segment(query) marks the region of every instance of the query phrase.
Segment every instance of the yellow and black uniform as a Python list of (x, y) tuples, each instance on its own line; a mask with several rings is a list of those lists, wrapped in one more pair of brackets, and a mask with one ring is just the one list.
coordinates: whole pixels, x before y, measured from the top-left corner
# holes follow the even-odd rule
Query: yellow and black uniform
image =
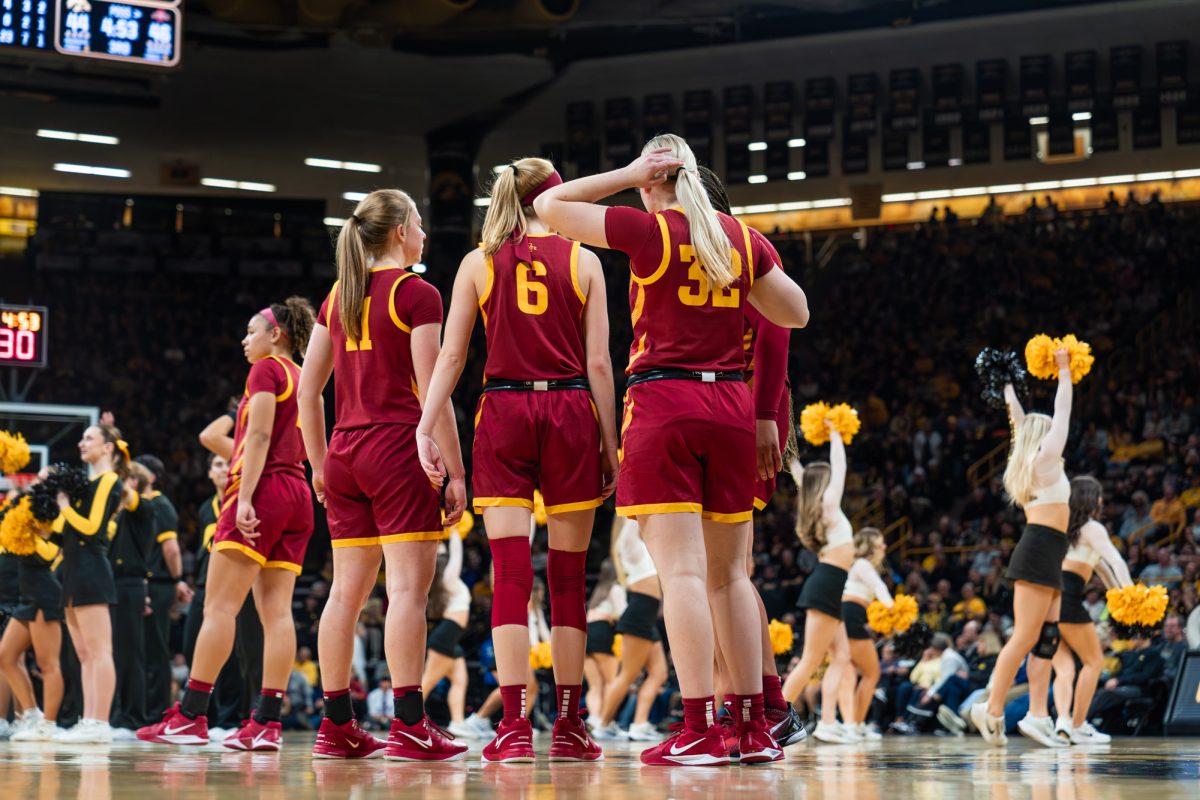
[(117, 602), (112, 610), (113, 628), (113, 652), (117, 678), (112, 724), (117, 727), (135, 729), (150, 722), (146, 715), (145, 633), (143, 620), (148, 587), (148, 555), (154, 542), (154, 510), (144, 497), (135, 496), (132, 506), (122, 507), (109, 526), (111, 534), (110, 552), (116, 584)]
[(63, 593), (63, 605), (68, 607), (102, 604), (112, 605), (116, 603), (116, 593), (112, 567), (108, 557), (108, 523), (117, 511), (121, 502), (122, 486), (115, 472), (106, 472), (93, 477), (83, 498), (64, 509), (61, 515), (63, 536), (61, 577)]
[(191, 667), (195, 643), (202, 625), (207, 572), (220, 511), (220, 497), (215, 494), (199, 506), (198, 512), (200, 540), (195, 556), (195, 594), (189, 607), (184, 629), (183, 651), (187, 664)]
[(6, 551), (0, 547), (0, 617), (9, 618), (18, 604), (19, 596), (18, 586), (20, 561), (21, 557)]
[(59, 545), (38, 537), (35, 552), (19, 559), (18, 579), (16, 583), (19, 599), (13, 614), (14, 619), (25, 622), (36, 621), (39, 611), (44, 621), (59, 621), (64, 620), (62, 588), (54, 572), (61, 562), (62, 556)]
[(151, 615), (143, 617), (146, 652), (147, 695), (147, 713), (149, 719), (158, 719), (170, 704), (171, 669), (170, 664), (170, 612), (175, 602), (175, 584), (179, 576), (171, 576), (161, 547), (166, 541), (177, 540), (178, 515), (171, 501), (158, 491), (152, 491), (143, 499), (151, 506), (154, 516), (154, 537), (149, 556), (149, 592)]

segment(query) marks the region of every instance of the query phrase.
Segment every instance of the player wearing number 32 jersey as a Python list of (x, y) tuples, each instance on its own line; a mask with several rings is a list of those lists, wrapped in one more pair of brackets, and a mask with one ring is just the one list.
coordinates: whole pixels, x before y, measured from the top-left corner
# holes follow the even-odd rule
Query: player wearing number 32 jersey
[[(684, 704), (684, 727), (676, 735), (640, 754), (643, 764), (697, 766), (729, 764), (722, 730), (715, 725), (713, 690), (714, 629), (729, 660), (742, 765), (782, 759), (782, 751), (768, 731), (763, 713), (763, 675), (757, 606), (744, 555), (749, 545), (755, 485), (755, 413), (743, 373), (744, 305), (749, 300), (772, 321), (784, 327), (804, 327), (809, 316), (804, 292), (781, 271), (744, 224), (715, 212), (698, 176), (696, 158), (684, 139), (668, 134), (655, 137), (629, 167), (563, 184), (544, 193), (534, 204), (538, 214), (553, 228), (583, 243), (622, 251), (630, 257), (630, 306), (634, 333), (623, 419), (622, 457), (617, 494), (618, 513), (635, 517), (658, 570), (663, 591), (665, 619)], [(602, 198), (637, 187), (646, 211), (596, 205)]]
[(602, 757), (578, 715), (586, 642), (585, 562), (595, 509), (612, 491), (617, 466), (615, 409), (603, 274), (597, 256), (551, 231), (532, 212), (536, 196), (562, 182), (551, 163), (539, 158), (523, 158), (505, 167), (494, 182), (480, 248), (465, 256), (456, 279), (444, 346), (431, 382), (428, 405), (416, 435), (423, 465), (431, 479), (441, 481), (440, 453), (432, 438), (433, 410), (448, 398), (462, 372), (476, 315), (483, 317), (487, 340), (484, 389), (477, 406), (473, 458), (474, 506), (483, 513), (496, 575), (492, 612), (493, 639), (505, 715), (494, 742), (484, 748), (483, 759), (490, 762), (532, 761), (532, 729), (524, 714), (524, 692), (528, 676), (528, 607), (533, 577), (528, 537), (535, 487), (542, 492), (551, 530), (546, 580), (551, 598), (551, 639), (560, 710), (549, 757), (561, 761), (592, 761)]

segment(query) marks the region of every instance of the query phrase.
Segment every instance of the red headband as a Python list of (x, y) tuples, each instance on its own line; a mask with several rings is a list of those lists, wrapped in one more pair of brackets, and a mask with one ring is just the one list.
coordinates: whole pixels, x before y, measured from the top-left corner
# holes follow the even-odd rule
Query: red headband
[(270, 306), (268, 306), (259, 311), (258, 314), (264, 318), (272, 327), (277, 328), (281, 327), (278, 322)]
[(554, 187), (562, 184), (563, 180), (558, 172), (554, 171), (546, 179), (524, 196), (521, 199), (521, 205), (526, 206), (531, 205), (536, 198), (546, 191)]

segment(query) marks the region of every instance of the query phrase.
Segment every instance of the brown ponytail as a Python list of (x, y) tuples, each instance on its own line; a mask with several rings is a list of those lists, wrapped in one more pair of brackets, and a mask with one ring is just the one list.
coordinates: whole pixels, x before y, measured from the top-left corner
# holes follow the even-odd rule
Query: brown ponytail
[(361, 336), (361, 311), (369, 281), (369, 260), (382, 254), (390, 241), (392, 233), (397, 227), (406, 226), (416, 206), (408, 194), (397, 189), (374, 190), (359, 203), (354, 212), (345, 222), (338, 237), (336, 251), (338, 312), (343, 330), (350, 341), (357, 341)]
[(308, 299), (298, 296), (291, 296), (281, 304), (275, 302), (269, 306), (278, 324), (291, 342), (293, 352), (302, 356), (306, 350), (308, 341), (315, 323), (316, 316), (313, 307)]
[(1099, 512), (1099, 505), (1103, 490), (1101, 483), (1095, 478), (1091, 476), (1079, 476), (1072, 479), (1069, 506), (1069, 520), (1067, 532), (1067, 537), (1070, 544), (1075, 545), (1078, 541), (1083, 526), (1091, 519), (1095, 519)]
[(120, 430), (114, 426), (102, 423), (97, 426), (105, 442), (113, 445), (112, 463), (114, 471), (123, 482), (130, 474), (130, 456), (127, 443), (123, 440)]
[(483, 249), (486, 254), (493, 255), (517, 232), (517, 240), (524, 238), (527, 231), (527, 218), (535, 216), (531, 206), (523, 206), (521, 200), (555, 172), (553, 165), (545, 159), (528, 157), (518, 160), (504, 167), (494, 180), (490, 192), (490, 202), (485, 218), (481, 236)]

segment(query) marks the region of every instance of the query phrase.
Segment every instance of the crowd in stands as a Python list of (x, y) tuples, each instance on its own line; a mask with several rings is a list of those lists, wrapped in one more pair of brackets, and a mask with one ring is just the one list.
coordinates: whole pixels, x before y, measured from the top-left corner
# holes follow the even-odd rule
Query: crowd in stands
[[(883, 677), (873, 721), (901, 733), (932, 729), (938, 706), (962, 702), (983, 686), (1011, 624), (1012, 592), (1003, 569), (1023, 520), (1002, 495), (999, 479), (1009, 427), (1004, 413), (982, 403), (972, 361), (983, 345), (1020, 350), (1033, 333), (1075, 334), (1095, 348), (1096, 366), (1080, 387), (1067, 457), (1067, 475), (1093, 474), (1105, 484), (1104, 520), (1136, 577), (1168, 587), (1171, 613), (1159, 638), (1131, 643), (1113, 641), (1101, 623), (1109, 660), (1097, 704), (1113, 717), (1113, 726), (1129, 725), (1130, 699), (1159, 697), (1187, 644), (1200, 648), (1200, 405), (1200, 357), (1195, 344), (1194, 264), (1200, 255), (1200, 208), (1131, 202), (1094, 213), (1064, 212), (1045, 204), (1021, 216), (959, 220), (951, 213), (922, 225), (871, 229), (835, 248), (827, 264), (805, 264), (803, 242), (783, 232), (772, 235), (787, 268), (807, 288), (813, 313), (809, 329), (793, 334), (790, 375), (797, 410), (817, 399), (851, 402), (860, 411), (864, 430), (849, 449), (853, 480), (847, 491), (851, 519), (896, 525), (884, 577), (890, 588), (917, 596), (924, 619), (938, 635), (918, 663), (901, 661), (883, 644)], [(159, 454), (171, 473), (164, 490), (178, 506), (185, 553), (196, 551), (196, 508), (212, 491), (196, 434), (240, 393), (247, 368), (238, 345), (249, 316), (266, 302), (301, 293), (320, 303), (329, 289), (329, 278), (203, 276), (157, 272), (135, 275), (41, 269), (34, 274), (32, 295), (52, 308), (51, 360), (30, 398), (47, 402), (97, 404), (112, 410), (136, 451)], [(773, 502), (755, 520), (755, 577), (770, 616), (793, 624), (799, 649), (803, 624), (794, 601), (817, 559), (795, 539), (792, 484), (784, 478)], [(331, 572), (327, 538), (314, 536), (295, 610), (299, 649), (286, 705), (289, 723), (306, 728), (319, 710), (320, 667), (312, 657)], [(463, 640), (473, 670), (467, 706), (477, 706), (488, 692), (489, 555), (479, 519), (467, 543), (462, 577), (475, 597), (471, 626)], [(361, 614), (352, 693), (362, 719), (390, 717), (387, 686), (381, 685), (383, 591)], [(615, 278), (609, 281), (614, 364), (626, 364), (630, 333), (621, 262), (602, 253)], [(456, 404), (467, 454), (484, 353), (482, 337), (476, 341)], [(593, 574), (607, 552), (610, 515), (601, 513), (589, 565)], [(447, 295), (454, 264), (431, 263), (429, 277)], [(1103, 594), (1097, 581), (1087, 595), (1088, 608), (1102, 624)], [(1049, 390), (1035, 385), (1031, 407), (1049, 407)], [(544, 532), (535, 543), (535, 569), (544, 570)], [(71, 344), (86, 340), (102, 344), (102, 356)], [(1149, 650), (1155, 658), (1128, 657)]]

